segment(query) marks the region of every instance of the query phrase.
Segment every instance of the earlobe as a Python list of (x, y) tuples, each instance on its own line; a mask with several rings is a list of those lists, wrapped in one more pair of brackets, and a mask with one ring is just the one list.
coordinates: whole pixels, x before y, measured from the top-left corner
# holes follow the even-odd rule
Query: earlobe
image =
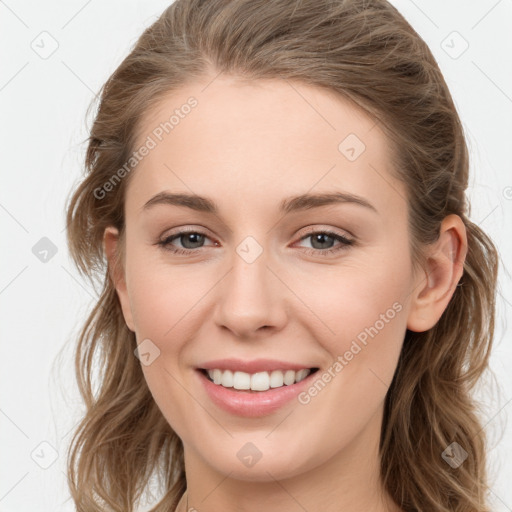
[(119, 256), (120, 252), (120, 245), (119, 233), (116, 228), (110, 226), (105, 229), (103, 240), (103, 245), (104, 253), (107, 259), (109, 276), (112, 283), (116, 290), (121, 306), (126, 324), (131, 331), (135, 332), (133, 317), (126, 284), (125, 271)]
[(467, 238), (465, 226), (462, 220), (459, 216), (453, 214), (446, 217), (441, 224), (439, 239), (428, 248), (427, 265), (422, 276), (417, 280), (413, 289), (407, 327), (410, 331), (422, 332), (431, 328), (438, 322), (449, 303), (463, 274), (463, 266), (467, 252)]

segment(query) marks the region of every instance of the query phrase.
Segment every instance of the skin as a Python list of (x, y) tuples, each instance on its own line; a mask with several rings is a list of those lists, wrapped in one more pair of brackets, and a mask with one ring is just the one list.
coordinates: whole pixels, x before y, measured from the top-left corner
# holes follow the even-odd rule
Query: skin
[[(314, 87), (273, 80), (243, 83), (235, 77), (218, 76), (168, 94), (157, 107), (147, 112), (138, 130), (140, 142), (191, 95), (198, 99), (198, 106), (140, 162), (130, 178), (125, 202), (126, 238), (120, 241), (115, 227), (105, 230), (104, 245), (127, 325), (135, 333), (138, 343), (148, 338), (160, 349), (160, 356), (143, 369), (146, 381), (161, 411), (184, 443), (189, 505), (201, 512), (278, 510), (282, 512), (309, 511), (379, 512), (400, 510), (383, 490), (379, 475), (378, 445), (385, 395), (394, 374), (406, 329), (422, 331), (433, 327), (445, 309), (460, 278), (467, 247), (465, 228), (460, 218), (452, 214), (443, 221), (438, 242), (426, 248), (428, 267), (412, 268), (404, 184), (391, 177), (389, 148), (384, 134), (370, 117), (347, 101)], [(194, 371), (201, 362), (224, 357), (281, 359), (319, 367), (319, 375), (348, 350), (356, 336), (377, 321), (396, 302), (402, 308), (368, 343), (307, 405), (294, 400), (272, 415), (256, 418), (241, 418), (223, 411), (209, 400)], [(295, 194), (341, 191), (359, 195), (372, 204), (378, 212), (351, 202), (282, 215), (278, 210), (279, 201)], [(178, 206), (161, 204), (142, 212), (143, 204), (161, 191), (191, 193), (212, 198), (219, 206), (219, 216)], [(207, 236), (195, 255), (175, 255), (156, 243), (188, 226)], [(323, 246), (308, 236), (307, 226), (332, 231), (356, 241), (338, 252), (324, 257), (320, 252), (341, 246), (337, 239), (327, 238)], [(355, 161), (349, 161), (337, 147), (350, 132), (357, 135), (367, 148)], [(264, 252), (253, 262), (248, 264), (235, 250), (248, 235), (253, 237)], [(249, 441), (263, 454), (255, 466), (245, 467), (236, 454)], [(112, 263), (121, 243), (125, 243), (125, 264), (115, 270)], [(171, 243), (174, 248), (200, 247), (179, 236)], [(183, 499), (178, 510), (186, 510)]]

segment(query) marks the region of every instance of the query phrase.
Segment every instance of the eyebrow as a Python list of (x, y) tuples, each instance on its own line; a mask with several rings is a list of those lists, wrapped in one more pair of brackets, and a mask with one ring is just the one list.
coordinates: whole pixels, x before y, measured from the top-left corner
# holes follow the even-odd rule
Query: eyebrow
[[(343, 192), (331, 192), (333, 193), (302, 194), (284, 199), (280, 204), (279, 211), (284, 214), (316, 208), (328, 205), (349, 203), (361, 206), (378, 213), (376, 208), (364, 198), (354, 194)], [(171, 205), (185, 207), (197, 211), (218, 215), (219, 209), (216, 203), (211, 199), (201, 196), (193, 194), (178, 193), (160, 192), (145, 203), (142, 210), (146, 211), (157, 205)]]

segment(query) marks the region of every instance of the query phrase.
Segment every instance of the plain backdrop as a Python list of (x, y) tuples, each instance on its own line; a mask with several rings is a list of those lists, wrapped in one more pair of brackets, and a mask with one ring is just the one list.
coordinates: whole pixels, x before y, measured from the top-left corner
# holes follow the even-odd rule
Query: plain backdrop
[[(82, 411), (74, 381), (72, 356), (77, 336), (97, 293), (79, 277), (66, 249), (64, 208), (67, 198), (81, 176), (87, 131), (86, 110), (97, 91), (126, 55), (145, 27), (152, 23), (168, 4), (168, 0), (72, 0), (68, 1), (0, 0), (0, 55), (1, 152), (0, 223), (2, 234), (2, 256), (0, 268), (1, 381), (0, 426), (0, 512), (73, 511), (65, 478), (65, 453), (71, 432)], [(491, 364), (497, 381), (487, 380), (477, 394), (484, 404), (483, 419), (489, 439), (490, 470), (493, 482), (493, 511), (512, 511), (512, 432), (507, 420), (512, 411), (512, 353), (509, 329), (512, 312), (511, 264), (512, 190), (511, 154), (512, 138), (512, 0), (396, 0), (392, 2), (428, 43), (446, 78), (466, 131), (471, 154), (471, 218), (489, 233), (499, 248), (501, 260), (495, 343)]]

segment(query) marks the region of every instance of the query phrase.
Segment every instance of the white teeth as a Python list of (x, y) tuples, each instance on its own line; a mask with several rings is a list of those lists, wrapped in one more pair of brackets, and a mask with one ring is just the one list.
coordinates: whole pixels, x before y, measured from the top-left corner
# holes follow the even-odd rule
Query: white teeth
[(296, 374), (296, 382), (299, 382), (305, 378), (311, 372), (307, 369), (300, 369)]
[(269, 389), (270, 385), (270, 378), (268, 372), (260, 372), (251, 375), (250, 382), (250, 389), (257, 391), (265, 391)]
[(216, 370), (213, 370), (213, 377), (210, 373), (210, 376), (213, 380), (215, 384), (221, 384), (222, 380), (222, 371), (218, 369), (214, 369)]
[(229, 370), (227, 370), (222, 373), (221, 382), (220, 384), (225, 387), (233, 387), (233, 383), (234, 379), (233, 378), (233, 373)]
[(278, 370), (274, 370), (270, 375), (270, 387), (273, 388), (279, 387), (283, 386), (284, 382), (283, 372)]
[(290, 385), (294, 383), (295, 381), (295, 371), (291, 370), (287, 370), (285, 374), (284, 375), (284, 384), (286, 385)]
[(242, 390), (246, 390), (251, 389), (251, 378), (250, 374), (243, 372), (237, 371), (234, 373), (233, 382), (233, 387), (236, 389)]
[(279, 370), (275, 370), (269, 373), (265, 371), (251, 374), (245, 372), (237, 371), (233, 372), (229, 370), (211, 369), (206, 371), (210, 378), (215, 384), (230, 388), (241, 390), (266, 391), (270, 388), (277, 388), (286, 385), (291, 385), (301, 381), (311, 373), (311, 370), (305, 368), (297, 371), (289, 370), (283, 371)]

